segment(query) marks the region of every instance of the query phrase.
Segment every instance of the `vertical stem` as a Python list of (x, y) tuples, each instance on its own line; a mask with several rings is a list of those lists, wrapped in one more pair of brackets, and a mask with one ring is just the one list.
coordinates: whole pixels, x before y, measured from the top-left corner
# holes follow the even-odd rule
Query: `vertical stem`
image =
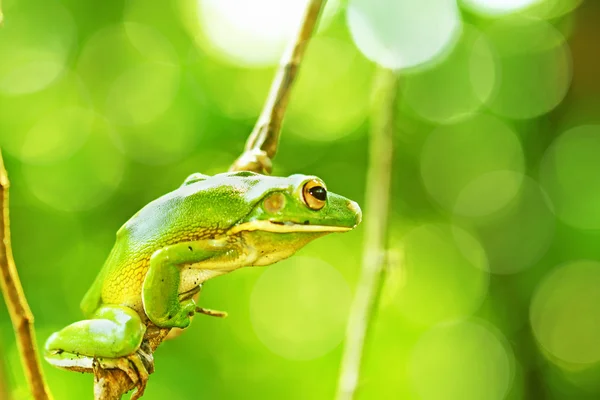
[(352, 306), (346, 334), (346, 340), (338, 386), (337, 400), (353, 399), (358, 387), (362, 362), (365, 352), (365, 345), (368, 341), (370, 330), (379, 301), (386, 261), (386, 248), (392, 164), (394, 124), (394, 117), (398, 84), (398, 77), (393, 71), (381, 69), (378, 73), (374, 86), (374, 106), (371, 117), (369, 165), (366, 186), (365, 236), (362, 266), (362, 271), (356, 296)]
[(33, 317), (23, 291), (13, 258), (10, 237), (9, 208), (9, 180), (0, 153), (0, 209), (2, 213), (0, 220), (0, 286), (5, 298), (17, 340), (18, 346), (26, 375), (34, 400), (44, 400), (50, 398), (41, 369), (37, 352), (37, 348), (33, 324)]
[(261, 114), (252, 132), (247, 140), (244, 153), (236, 161), (230, 169), (232, 171), (251, 171), (270, 174), (272, 167), (271, 161), (276, 154), (282, 123), (292, 88), (308, 44), (316, 27), (319, 15), (325, 4), (326, 0), (309, 0), (298, 31), (281, 60), (280, 65), (272, 84)]

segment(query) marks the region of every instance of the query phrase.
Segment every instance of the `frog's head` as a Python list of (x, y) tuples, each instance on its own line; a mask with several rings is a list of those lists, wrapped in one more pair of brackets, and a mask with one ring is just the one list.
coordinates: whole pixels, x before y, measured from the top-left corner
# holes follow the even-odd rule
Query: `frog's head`
[[(286, 178), (260, 176), (260, 182), (245, 194), (246, 199), (253, 198), (252, 205), (247, 214), (231, 227), (228, 233), (232, 235), (239, 234), (245, 238), (245, 242), (257, 251), (257, 258), (252, 265), (267, 265), (288, 257), (312, 240), (329, 233), (350, 231), (360, 223), (362, 214), (358, 204), (344, 197), (328, 191), (323, 181), (314, 176), (293, 175)], [(255, 174), (247, 178), (256, 178)]]
[(254, 206), (247, 215), (232, 228), (232, 233), (243, 231), (258, 231), (285, 234), (289, 233), (300, 234), (320, 234), (349, 231), (357, 226), (361, 221), (362, 213), (357, 203), (337, 194), (328, 191), (324, 182), (317, 177), (297, 174), (286, 178), (270, 178), (279, 180), (278, 184), (268, 186), (254, 204)]

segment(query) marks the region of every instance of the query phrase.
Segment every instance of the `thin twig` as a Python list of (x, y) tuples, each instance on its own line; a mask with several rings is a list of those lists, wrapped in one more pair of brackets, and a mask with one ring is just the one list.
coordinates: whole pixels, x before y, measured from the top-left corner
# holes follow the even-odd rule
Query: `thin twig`
[(17, 340), (19, 350), (28, 382), (34, 399), (43, 400), (51, 398), (42, 373), (38, 355), (35, 335), (33, 327), (33, 317), (25, 296), (23, 290), (13, 258), (10, 235), (9, 208), (9, 181), (0, 152), (0, 209), (2, 213), (0, 220), (0, 286), (6, 302)]
[(346, 334), (346, 341), (342, 362), (337, 396), (338, 400), (353, 400), (358, 387), (362, 362), (374, 315), (378, 306), (385, 271), (388, 219), (394, 126), (394, 116), (398, 83), (398, 76), (390, 70), (380, 70), (374, 88), (374, 108), (372, 112), (369, 167), (366, 185), (366, 202), (365, 235), (362, 272), (356, 296), (352, 306)]
[(296, 36), (281, 59), (280, 64), (261, 114), (246, 144), (244, 153), (236, 160), (229, 171), (252, 171), (265, 174), (270, 174), (272, 169), (272, 160), (276, 154), (282, 123), (289, 99), (292, 87), (296, 77), (307, 46), (315, 29), (320, 13), (326, 2), (325, 0), (310, 0), (305, 11), (300, 27)]

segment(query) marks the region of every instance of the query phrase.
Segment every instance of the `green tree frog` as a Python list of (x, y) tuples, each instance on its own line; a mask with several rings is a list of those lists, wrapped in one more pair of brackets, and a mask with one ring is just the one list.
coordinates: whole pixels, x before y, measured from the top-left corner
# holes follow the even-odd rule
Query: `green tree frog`
[(45, 359), (55, 366), (73, 370), (90, 371), (95, 362), (104, 368), (119, 368), (127, 372), (137, 386), (133, 399), (142, 395), (147, 379), (148, 355), (140, 348), (147, 326), (151, 323), (160, 328), (186, 328), (195, 312), (200, 312), (193, 298), (206, 280), (246, 266), (265, 266), (289, 257), (309, 242), (328, 233), (349, 231), (361, 222), (361, 211), (357, 203), (327, 191), (324, 183), (317, 177), (296, 174), (288, 177), (272, 177), (249, 172), (237, 172), (209, 176), (193, 173), (179, 188), (147, 204), (118, 230), (115, 244), (98, 276), (81, 302), (81, 309), (87, 319), (76, 322), (51, 335), (45, 345)]

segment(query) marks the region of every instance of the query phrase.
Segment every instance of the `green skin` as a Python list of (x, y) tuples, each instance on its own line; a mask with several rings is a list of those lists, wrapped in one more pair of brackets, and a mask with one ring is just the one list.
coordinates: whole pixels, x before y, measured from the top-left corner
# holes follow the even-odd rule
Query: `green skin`
[[(330, 192), (322, 208), (313, 210), (305, 199), (304, 185), (311, 180), (321, 181), (313, 176), (271, 177), (248, 172), (209, 175), (193, 174), (177, 189), (148, 204), (131, 218), (118, 232), (115, 244), (103, 268), (80, 305), (87, 319), (76, 322), (55, 333), (47, 340), (45, 358), (54, 366), (74, 370), (90, 370), (95, 359), (102, 367), (123, 369), (139, 384), (136, 398), (141, 396), (148, 375), (142, 361), (146, 355), (140, 348), (147, 324), (151, 323), (162, 328), (186, 328), (190, 323), (191, 317), (198, 309), (192, 297), (206, 280), (246, 266), (265, 266), (289, 257), (312, 240), (329, 233), (349, 231), (361, 222), (361, 212), (357, 203)], [(129, 360), (134, 366), (123, 364), (123, 359)]]

